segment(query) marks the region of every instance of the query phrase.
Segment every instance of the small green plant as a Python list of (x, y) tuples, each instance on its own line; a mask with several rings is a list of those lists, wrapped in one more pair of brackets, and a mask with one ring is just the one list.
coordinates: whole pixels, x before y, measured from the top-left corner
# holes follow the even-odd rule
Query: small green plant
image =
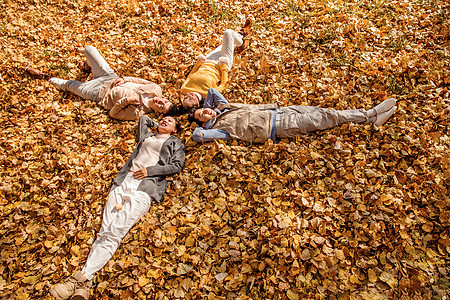
[(271, 20), (268, 19), (264, 21), (263, 25), (266, 30), (267, 30), (271, 29), (275, 27), (275, 23)]
[(392, 51), (398, 51), (402, 49), (403, 49), (406, 44), (408, 39), (407, 38), (405, 34), (404, 34), (390, 40), (389, 45), (388, 43), (387, 49), (391, 50)]
[(317, 45), (316, 46), (325, 44), (332, 40), (336, 37), (336, 33), (332, 29), (329, 29), (319, 32), (318, 31), (312, 39), (312, 42)]
[(152, 51), (152, 55), (157, 56), (161, 55), (163, 53), (164, 47), (161, 42), (160, 40), (156, 40), (153, 47)]
[(288, 16), (296, 16), (300, 14), (300, 8), (298, 4), (291, 1), (290, 0), (287, 4), (286, 8), (283, 13)]
[(193, 30), (191, 29), (190, 29), (183, 25), (177, 25), (179, 26), (175, 29), (178, 31), (182, 33), (184, 35), (182, 36), (186, 36)]
[(299, 14), (295, 16), (294, 21), (295, 22), (300, 26), (300, 28), (304, 29), (308, 27), (310, 23), (310, 16), (306, 14)]
[(350, 64), (350, 60), (343, 54), (338, 55), (340, 56), (334, 56), (331, 61), (331, 65), (336, 66), (349, 66)]
[(234, 15), (229, 8), (221, 8), (216, 1), (212, 0), (211, 1), (207, 0), (204, 0), (205, 4), (209, 5), (210, 8), (212, 12), (211, 16), (209, 19), (210, 21), (214, 21), (228, 19), (234, 19)]
[(57, 64), (52, 66), (51, 65), (52, 74), (56, 74), (61, 77), (67, 77), (68, 73), (69, 73), (70, 69), (67, 65), (60, 63)]
[(388, 87), (393, 94), (398, 94), (396, 95), (403, 94), (405, 91), (405, 87), (399, 83), (398, 83), (396, 78), (392, 76), (388, 78)]

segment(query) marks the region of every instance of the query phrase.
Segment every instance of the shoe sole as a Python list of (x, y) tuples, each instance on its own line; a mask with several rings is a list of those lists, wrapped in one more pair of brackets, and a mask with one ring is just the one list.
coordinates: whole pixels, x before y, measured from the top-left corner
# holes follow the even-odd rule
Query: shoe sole
[(89, 299), (90, 294), (89, 291), (82, 289), (78, 289), (80, 290), (76, 290), (72, 297), (71, 296), (70, 300), (85, 300)]
[(51, 291), (49, 291), (52, 296), (57, 300), (62, 300), (69, 299), (70, 297), (70, 296), (66, 298), (61, 297), (53, 287), (52, 289), (49, 290)]
[(378, 115), (377, 120), (373, 123), (377, 126), (381, 126), (394, 114), (397, 109), (397, 106), (394, 106), (389, 110)]
[(378, 115), (388, 111), (393, 108), (396, 104), (396, 100), (393, 98), (389, 98), (385, 100), (378, 105), (374, 107), (374, 109)]

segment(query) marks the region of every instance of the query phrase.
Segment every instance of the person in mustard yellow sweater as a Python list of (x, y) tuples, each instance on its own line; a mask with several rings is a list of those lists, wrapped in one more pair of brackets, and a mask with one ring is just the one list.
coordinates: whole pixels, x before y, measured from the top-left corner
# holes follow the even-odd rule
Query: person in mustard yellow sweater
[(249, 45), (249, 41), (243, 39), (250, 33), (251, 27), (251, 21), (247, 19), (241, 31), (238, 33), (228, 28), (224, 33), (222, 44), (206, 56), (201, 54), (197, 57), (197, 61), (181, 88), (182, 100), (182, 106), (186, 111), (194, 107), (198, 107), (203, 103), (210, 88), (213, 88), (222, 93), (228, 81), (228, 72), (232, 69), (234, 51), (241, 52)]

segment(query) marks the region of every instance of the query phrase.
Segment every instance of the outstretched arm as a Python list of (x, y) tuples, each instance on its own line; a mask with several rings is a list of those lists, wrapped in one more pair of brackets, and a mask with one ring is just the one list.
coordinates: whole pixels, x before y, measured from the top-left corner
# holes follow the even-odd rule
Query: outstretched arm
[(215, 140), (223, 140), (227, 141), (232, 139), (232, 138), (225, 130), (217, 129), (205, 129), (201, 127), (197, 127), (194, 131), (194, 132), (191, 138), (197, 142), (209, 142)]

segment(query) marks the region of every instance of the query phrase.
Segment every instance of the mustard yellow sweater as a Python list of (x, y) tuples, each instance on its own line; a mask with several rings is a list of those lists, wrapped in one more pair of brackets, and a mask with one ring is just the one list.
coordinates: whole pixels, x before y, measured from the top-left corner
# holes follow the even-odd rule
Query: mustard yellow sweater
[(181, 88), (181, 94), (187, 94), (190, 92), (196, 92), (200, 93), (203, 99), (205, 99), (209, 88), (214, 88), (220, 92), (222, 92), (226, 85), (228, 81), (228, 69), (227, 64), (221, 64), (219, 65), (213, 62), (209, 61), (203, 62), (197, 61), (192, 70), (189, 74), (186, 80), (183, 84)]

